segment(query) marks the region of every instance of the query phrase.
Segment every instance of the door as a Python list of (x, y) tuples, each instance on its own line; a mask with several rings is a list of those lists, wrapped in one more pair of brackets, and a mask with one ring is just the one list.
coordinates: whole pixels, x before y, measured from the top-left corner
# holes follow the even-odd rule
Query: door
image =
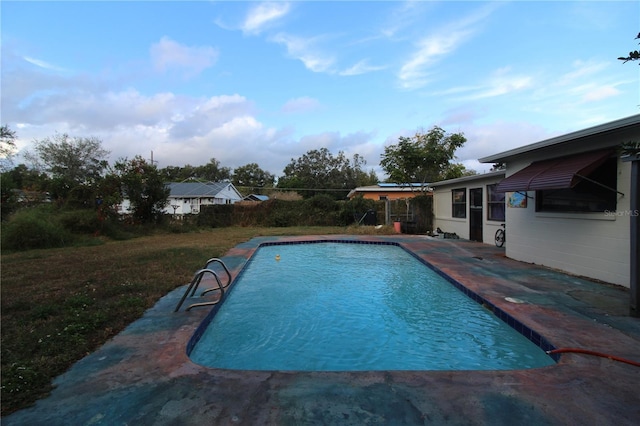
[(470, 200), (469, 239), (473, 241), (483, 241), (483, 230), (482, 226), (483, 220), (483, 192), (482, 188), (476, 188), (474, 189), (470, 189)]

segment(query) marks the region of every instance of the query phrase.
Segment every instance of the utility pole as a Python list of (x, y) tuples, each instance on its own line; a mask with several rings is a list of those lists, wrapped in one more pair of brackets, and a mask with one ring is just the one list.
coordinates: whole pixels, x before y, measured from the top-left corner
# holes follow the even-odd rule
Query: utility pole
[(153, 156), (153, 151), (151, 151), (150, 163), (153, 167), (154, 163), (159, 163), (156, 161), (154, 161)]

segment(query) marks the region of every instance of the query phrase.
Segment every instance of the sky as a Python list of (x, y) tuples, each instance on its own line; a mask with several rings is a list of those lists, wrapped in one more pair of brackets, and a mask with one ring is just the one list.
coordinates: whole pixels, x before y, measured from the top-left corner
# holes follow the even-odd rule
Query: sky
[(1, 122), (17, 132), (17, 164), (35, 142), (62, 132), (74, 137), (96, 137), (110, 153), (110, 162), (139, 155), (162, 167), (207, 164), (212, 158), (231, 170), (254, 162), (279, 178), (287, 164), (311, 150), (326, 148), (335, 156), (342, 151), (350, 160), (356, 154), (366, 160), (365, 171), (375, 170), (380, 180), (387, 178), (378, 164), (385, 147), (437, 125), (449, 133), (463, 133), (468, 142), (456, 152), (456, 161), (482, 174), (491, 168), (476, 159), (556, 136), (640, 113), (640, 66), (616, 59), (639, 47), (635, 38), (640, 30), (640, 1), (293, 1), (257, 2), (235, 1), (95, 1), (0, 1), (1, 37)]

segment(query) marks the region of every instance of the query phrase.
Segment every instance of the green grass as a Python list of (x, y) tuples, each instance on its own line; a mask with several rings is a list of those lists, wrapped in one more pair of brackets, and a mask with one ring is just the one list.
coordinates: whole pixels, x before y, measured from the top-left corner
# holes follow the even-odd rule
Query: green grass
[(5, 415), (30, 405), (50, 392), (52, 379), (65, 371), (75, 362), (93, 351), (138, 318), (160, 298), (175, 288), (186, 284), (206, 259), (223, 256), (229, 249), (256, 236), (331, 234), (340, 233), (389, 233), (389, 227), (378, 230), (368, 227), (352, 228), (330, 227), (250, 228), (231, 227), (201, 230), (190, 233), (153, 235), (122, 241), (110, 241), (97, 246), (43, 249), (3, 254), (1, 258), (2, 269), (1, 294), (1, 413)]

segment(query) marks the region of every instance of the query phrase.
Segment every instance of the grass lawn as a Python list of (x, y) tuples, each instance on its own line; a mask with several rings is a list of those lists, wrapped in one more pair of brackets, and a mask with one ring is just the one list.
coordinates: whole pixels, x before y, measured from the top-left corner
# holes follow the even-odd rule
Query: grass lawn
[[(160, 298), (175, 288), (187, 283), (209, 257), (222, 257), (231, 248), (256, 236), (361, 233), (367, 228), (317, 227), (273, 228), (249, 228), (231, 227), (202, 230), (191, 233), (154, 235), (123, 241), (109, 241), (99, 245), (9, 253), (1, 255), (1, 406), (2, 416), (28, 406), (50, 393), (52, 379), (65, 371), (75, 362), (93, 351), (138, 318)], [(386, 227), (375, 233), (388, 233)]]

